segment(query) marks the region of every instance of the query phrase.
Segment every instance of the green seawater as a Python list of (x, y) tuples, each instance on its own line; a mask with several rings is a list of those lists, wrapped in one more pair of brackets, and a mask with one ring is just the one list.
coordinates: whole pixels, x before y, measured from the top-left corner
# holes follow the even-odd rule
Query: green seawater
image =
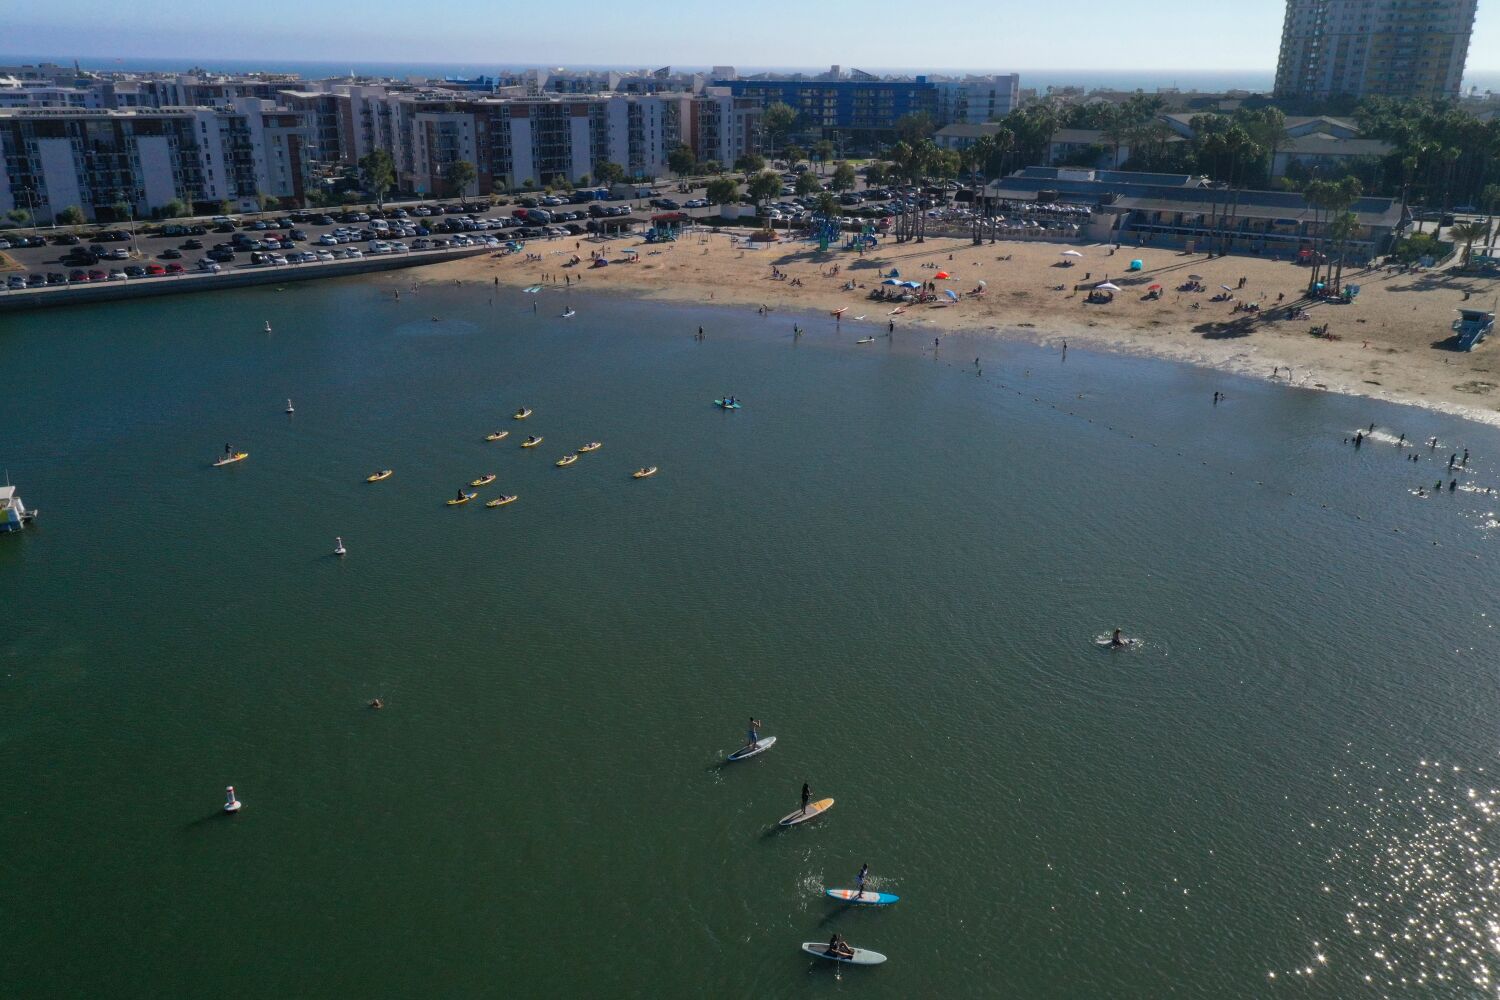
[[(1493, 994), (1497, 955), (1495, 530), (1500, 433), (1456, 418), (1160, 363), (983, 337), (943, 336), (816, 316), (668, 306), (594, 294), (532, 296), (475, 285), (403, 292), (355, 279), (0, 318), (0, 461), (41, 520), (0, 543), (0, 987), (4, 997), (788, 997), (1467, 997)], [(890, 957), (885, 966), (836, 970), (797, 949), (834, 933)], [(867, 863), (896, 906), (854, 911), (822, 896)], [(816, 823), (777, 832), (804, 782), (837, 805)], [(752, 714), (779, 743), (756, 760), (723, 766)], [(1462, 447), (1473, 455), (1455, 494), (1421, 498)], [(500, 477), (467, 507), (443, 505), (460, 485), (488, 471)], [(1094, 643), (1117, 624), (1145, 645), (1114, 653)], [(1443, 440), (1414, 464), (1393, 440)], [(564, 470), (552, 462), (592, 439), (605, 446)], [(251, 453), (239, 466), (211, 468), (226, 441)], [(1380, 436), (1357, 451), (1342, 440), (1373, 420)], [(731, 414), (710, 405), (726, 392), (745, 401)], [(498, 510), (480, 504), (503, 491), (521, 499)], [(245, 808), (219, 813), (231, 782)]]

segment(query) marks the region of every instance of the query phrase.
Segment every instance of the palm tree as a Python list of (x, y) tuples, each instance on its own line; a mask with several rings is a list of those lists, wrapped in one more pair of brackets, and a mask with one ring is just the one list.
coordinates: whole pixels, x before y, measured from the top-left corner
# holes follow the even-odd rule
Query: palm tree
[(1471, 263), (1473, 245), (1488, 234), (1488, 224), (1479, 222), (1462, 222), (1451, 227), (1448, 234), (1455, 243), (1464, 243), (1464, 248), (1459, 269), (1467, 269)]
[(1489, 231), (1488, 247), (1492, 252), (1495, 246), (1497, 235), (1500, 231), (1495, 225), (1497, 211), (1500, 211), (1500, 184), (1490, 184), (1484, 188), (1481, 197), (1481, 203), (1487, 211), (1487, 227)]

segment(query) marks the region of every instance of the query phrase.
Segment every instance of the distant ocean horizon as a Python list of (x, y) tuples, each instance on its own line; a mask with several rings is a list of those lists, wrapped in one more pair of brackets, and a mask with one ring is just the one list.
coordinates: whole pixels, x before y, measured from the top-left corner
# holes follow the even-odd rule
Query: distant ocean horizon
[[(231, 73), (262, 72), (297, 73), (307, 80), (349, 75), (440, 78), (493, 75), (501, 71), (557, 67), (557, 63), (321, 61), (266, 59), (72, 57), (68, 56), (0, 55), (0, 63), (78, 63), (82, 68), (103, 71), (170, 72), (198, 68)], [(1259, 92), (1270, 91), (1274, 81), (1274, 69), (1184, 70), (1158, 69), (1010, 69), (963, 67), (930, 67), (922, 68), (865, 66), (857, 67), (873, 74), (916, 74), (1019, 73), (1022, 88), (1077, 87), (1153, 91), (1170, 87), (1185, 91), (1212, 92), (1237, 89)], [(1465, 87), (1500, 92), (1500, 71), (1471, 71), (1466, 75)], [(740, 75), (768, 72), (822, 73), (829, 67), (780, 67), (746, 65), (734, 67)], [(578, 63), (565, 66), (570, 70), (637, 70), (650, 67)], [(672, 65), (674, 72), (707, 72), (711, 65)]]

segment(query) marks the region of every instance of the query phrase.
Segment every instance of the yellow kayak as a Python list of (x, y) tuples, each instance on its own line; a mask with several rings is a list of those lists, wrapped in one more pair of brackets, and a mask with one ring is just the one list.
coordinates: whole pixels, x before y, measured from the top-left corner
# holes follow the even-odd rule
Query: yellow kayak
[(496, 478), (496, 474), (488, 474), (475, 479), (468, 484), (472, 487), (482, 487), (494, 482)]
[(492, 442), (502, 440), (509, 435), (509, 431), (496, 431), (496, 432), (486, 435), (486, 441)]
[(538, 436), (522, 442), (521, 447), (526, 448), (530, 448), (540, 444), (543, 440), (543, 437)]
[(366, 483), (373, 483), (378, 482), (390, 477), (393, 474), (393, 470), (387, 469), (376, 472), (366, 478)]
[(238, 452), (228, 456), (223, 457), (212, 463), (216, 467), (223, 466), (240, 462), (248, 457), (248, 452)]
[(517, 495), (511, 495), (509, 496), (502, 496), (487, 502), (484, 506), (492, 508), (503, 506), (517, 500)]
[(599, 450), (602, 446), (602, 442), (592, 442), (580, 448), (577, 453), (581, 454), (588, 453)]
[(554, 464), (558, 467), (565, 467), (574, 463), (578, 460), (578, 456), (575, 454), (571, 454), (563, 457)]
[(521, 420), (528, 418), (534, 411), (530, 408), (523, 408), (514, 413), (514, 419)]
[(460, 498), (451, 498), (446, 501), (446, 505), (451, 506), (461, 505), (466, 503), (473, 499), (476, 494), (471, 493), (469, 494), (465, 494)]
[(638, 479), (643, 479), (654, 475), (658, 471), (657, 467), (641, 468), (632, 474), (633, 478)]

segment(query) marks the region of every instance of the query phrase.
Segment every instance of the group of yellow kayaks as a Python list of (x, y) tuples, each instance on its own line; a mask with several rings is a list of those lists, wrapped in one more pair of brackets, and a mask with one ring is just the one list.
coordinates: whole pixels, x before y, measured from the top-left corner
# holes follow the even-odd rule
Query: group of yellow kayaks
[[(565, 468), (578, 461), (579, 456), (599, 450), (603, 442), (594, 441), (581, 446), (576, 452), (565, 455), (555, 463), (556, 467)], [(447, 506), (458, 506), (466, 504), (477, 496), (477, 492), (458, 490), (456, 496), (445, 501)], [(497, 478), (496, 474), (491, 473), (482, 475), (467, 484), (474, 490), (492, 484)], [(518, 498), (514, 495), (503, 495), (486, 502), (485, 507), (500, 507), (512, 503)], [(384, 469), (367, 476), (365, 481), (370, 484), (382, 481), (393, 475), (393, 469)], [(657, 474), (657, 466), (641, 468), (632, 473), (632, 478), (643, 479)], [(497, 430), (486, 435), (485, 441), (495, 442), (508, 438), (510, 431)], [(525, 449), (536, 447), (544, 441), (542, 436), (529, 436), (520, 446)], [(533, 410), (527, 406), (517, 410), (512, 418), (523, 421), (533, 414)]]

